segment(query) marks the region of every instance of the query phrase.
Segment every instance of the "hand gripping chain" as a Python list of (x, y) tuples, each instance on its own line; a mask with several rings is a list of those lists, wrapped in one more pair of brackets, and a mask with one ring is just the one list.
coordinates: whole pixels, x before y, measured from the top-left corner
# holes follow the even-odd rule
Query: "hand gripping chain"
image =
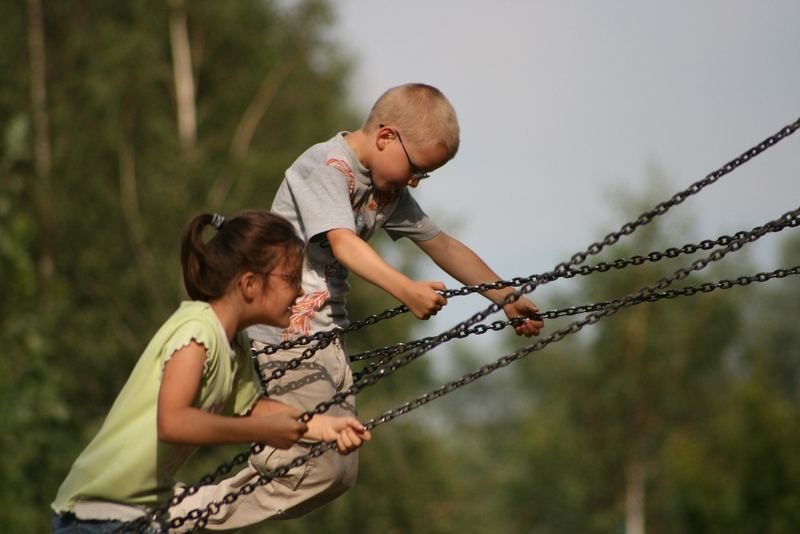
[[(634, 220), (623, 225), (618, 231), (607, 234), (603, 240), (593, 243), (583, 252), (576, 253), (569, 261), (558, 264), (552, 271), (543, 275), (534, 275), (529, 277), (472, 286), (441, 292), (446, 298), (510, 286), (519, 287), (531, 287), (527, 290), (515, 293), (499, 305), (492, 305), (493, 313), (497, 311), (504, 305), (514, 301), (522, 294), (527, 293), (539, 286), (562, 277), (574, 267), (582, 263), (591, 255), (599, 254), (603, 249), (616, 243), (621, 237), (632, 234), (636, 229), (649, 223), (656, 218), (700, 191), (797, 131), (800, 127), (800, 118), (722, 166), (705, 177), (640, 215)], [(352, 323), (346, 327), (320, 332), (269, 346), (253, 354), (254, 359), (260, 354), (273, 354), (278, 351), (326, 339), (332, 339), (408, 311), (407, 307), (403, 305)], [(304, 361), (312, 357), (319, 348), (312, 345), (303, 352), (299, 357), (289, 361), (273, 371), (269, 377), (261, 377), (261, 369), (257, 367), (264, 388), (271, 381), (284, 375), (286, 370), (296, 368)]]
[[(348, 395), (356, 393), (450, 339), (502, 329), (506, 324), (475, 325), (538, 286), (555, 280), (625, 267), (722, 246), (708, 256), (639, 291), (614, 300), (548, 312), (560, 316), (591, 312), (587, 317), (553, 333), (545, 338), (419, 397), (366, 422), (366, 429), (374, 428), (534, 352), (626, 307), (645, 302), (709, 292), (799, 274), (800, 266), (687, 288), (666, 290), (672, 282), (683, 278), (768, 233), (797, 225), (799, 210), (795, 210), (750, 232), (739, 232), (732, 237), (723, 236), (714, 241), (706, 240), (697, 245), (686, 245), (680, 249), (671, 248), (661, 252), (575, 269), (591, 255), (595, 255), (685, 200), (795, 132), (800, 126), (800, 118), (690, 186), (609, 234), (548, 272), (539, 275), (466, 287), (442, 292), (445, 297), (467, 294), (505, 287), (520, 288), (500, 303), (495, 303), (444, 333), (407, 344), (398, 353), (412, 351), (390, 365), (373, 367), (367, 372), (363, 371), (348, 392), (340, 393), (301, 416), (301, 420), (308, 421), (314, 414), (326, 412), (329, 407), (344, 401)], [(276, 469), (203, 509), (192, 510), (185, 516), (166, 521), (169, 506), (198, 491), (199, 487), (231, 471), (233, 467), (246, 461), (250, 454), (262, 451), (263, 445), (253, 445), (250, 451), (238, 455), (232, 460), (170, 500), (167, 506), (155, 510), (147, 517), (123, 525), (118, 532), (141, 532), (153, 523), (178, 529), (188, 521), (195, 521), (191, 531), (204, 527), (210, 516), (244, 495), (335, 447), (335, 442), (323, 442), (312, 447), (309, 452)], [(287, 363), (268, 378), (261, 377), (262, 386), (284, 374), (344, 333), (356, 330), (407, 311), (406, 306), (399, 306), (341, 328), (300, 337), (254, 353), (254, 359), (259, 353), (271, 354), (287, 348), (319, 342), (304, 351), (300, 357)]]
[[(641, 303), (711, 292), (720, 289), (725, 289), (800, 274), (800, 265), (751, 276), (742, 276), (734, 280), (724, 280), (714, 283), (704, 283), (699, 286), (668, 290), (662, 290), (676, 280), (686, 277), (692, 272), (701, 270), (711, 263), (719, 260), (730, 252), (740, 249), (747, 241), (736, 241), (685, 268), (681, 268), (670, 276), (625, 297), (602, 303), (594, 313), (579, 321), (574, 322), (544, 339), (481, 367), (477, 370), (365, 422), (363, 426), (371, 430), (478, 379), (492, 372), (581, 330), (584, 326), (595, 323), (604, 317), (610, 316), (622, 309)], [(178, 528), (189, 520), (196, 520), (193, 530), (205, 525), (209, 517), (220, 510), (222, 505), (232, 503), (240, 496), (252, 493), (258, 486), (266, 484), (275, 478), (284, 475), (291, 469), (336, 447), (335, 441), (317, 443), (304, 455), (295, 458), (289, 463), (279, 467), (236, 491), (225, 496), (221, 501), (213, 503), (202, 510), (192, 510), (186, 517), (172, 519), (168, 524), (172, 528)], [(388, 367), (361, 379), (345, 394), (354, 394), (414, 360), (431, 347), (424, 347)], [(322, 413), (340, 400), (338, 395), (329, 401), (319, 404), (311, 413)]]

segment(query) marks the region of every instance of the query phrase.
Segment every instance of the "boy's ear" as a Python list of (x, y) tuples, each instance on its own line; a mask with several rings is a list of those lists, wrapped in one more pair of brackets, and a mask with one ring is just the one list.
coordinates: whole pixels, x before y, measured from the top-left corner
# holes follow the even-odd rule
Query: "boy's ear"
[(391, 128), (384, 125), (379, 125), (375, 133), (375, 141), (377, 150), (382, 150), (388, 146), (389, 142), (393, 141), (396, 137), (394, 132)]

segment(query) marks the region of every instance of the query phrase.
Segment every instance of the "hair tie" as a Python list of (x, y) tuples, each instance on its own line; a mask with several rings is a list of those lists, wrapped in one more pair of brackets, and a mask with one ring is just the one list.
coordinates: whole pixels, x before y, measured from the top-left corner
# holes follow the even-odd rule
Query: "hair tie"
[(223, 225), (225, 221), (225, 217), (221, 214), (215, 213), (212, 218), (211, 225), (218, 231), (220, 230)]

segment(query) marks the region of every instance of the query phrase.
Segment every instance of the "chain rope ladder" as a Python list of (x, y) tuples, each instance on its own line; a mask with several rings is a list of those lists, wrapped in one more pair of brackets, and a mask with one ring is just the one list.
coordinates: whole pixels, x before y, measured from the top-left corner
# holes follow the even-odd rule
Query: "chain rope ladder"
[[(421, 347), (420, 355), (443, 342), (444, 338), (451, 339), (491, 314), (497, 312), (505, 305), (517, 299), (521, 295), (534, 290), (537, 286), (557, 278), (561, 275), (573, 271), (572, 267), (579, 265), (591, 255), (597, 254), (606, 247), (614, 244), (623, 236), (632, 234), (637, 228), (649, 223), (656, 217), (664, 214), (672, 207), (683, 202), (688, 197), (694, 195), (748, 161), (792, 134), (800, 127), (800, 119), (784, 127), (776, 133), (694, 184), (639, 216), (636, 220), (623, 225), (619, 231), (610, 233), (601, 241), (590, 245), (586, 251), (573, 255), (569, 261), (557, 265), (554, 270), (540, 277), (516, 278), (509, 282), (504, 281), (453, 290), (452, 296), (501, 287), (515, 286), (524, 281), (520, 289), (507, 297), (503, 302), (494, 304)], [(407, 311), (406, 306), (400, 306), (357, 322), (352, 323), (347, 328), (315, 333), (311, 336), (305, 336), (273, 346), (261, 352), (270, 354), (286, 348), (318, 341), (327, 340), (326, 345), (345, 332), (352, 331)], [(237, 455), (232, 462), (222, 465), (212, 474), (204, 476), (199, 485), (187, 486), (182, 494), (173, 497), (165, 508), (157, 510), (148, 518), (130, 524), (146, 525), (150, 518), (159, 521), (165, 514), (169, 506), (179, 503), (187, 496), (195, 493), (200, 486), (211, 482), (217, 477), (228, 473), (233, 467), (246, 461), (250, 453), (262, 451), (264, 446), (254, 445), (250, 451)], [(219, 510), (218, 505), (214, 511), (213, 503), (207, 507), (205, 514), (198, 510), (193, 510), (184, 518), (177, 518), (169, 522), (170, 526), (178, 528), (188, 519), (201, 519), (196, 523), (195, 528), (205, 525), (208, 516)], [(320, 348), (319, 343), (306, 350), (300, 358), (288, 362), (284, 368), (275, 370), (268, 379), (262, 378), (262, 385), (285, 374), (286, 370), (297, 367), (302, 361), (311, 357)], [(332, 447), (330, 446), (324, 450), (313, 450), (307, 454), (308, 458), (298, 463), (293, 462), (273, 471), (269, 479), (285, 474), (290, 469), (321, 454)], [(611, 305), (605, 312), (599, 312), (597, 318), (615, 313), (619, 308), (632, 304), (624, 304), (615, 308)], [(238, 495), (228, 494), (223, 500), (223, 504), (228, 504), (236, 500)], [(301, 418), (306, 421), (312, 417), (314, 413), (305, 413)], [(248, 491), (239, 491), (239, 495), (253, 492), (254, 487)], [(446, 336), (454, 331), (456, 335)], [(768, 276), (764, 273), (756, 276)], [(536, 346), (547, 340), (541, 340)], [(775, 274), (766, 279), (778, 276)], [(295, 460), (302, 460), (302, 456)]]

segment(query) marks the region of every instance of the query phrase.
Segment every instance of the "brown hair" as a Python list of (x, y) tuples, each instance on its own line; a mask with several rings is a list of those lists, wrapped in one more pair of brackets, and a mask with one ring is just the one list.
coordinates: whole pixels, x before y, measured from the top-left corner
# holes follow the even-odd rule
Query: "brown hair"
[[(182, 238), (181, 256), (184, 282), (188, 295), (195, 300), (208, 301), (222, 297), (236, 278), (244, 272), (269, 273), (283, 260), (299, 271), (302, 264), (304, 249), (303, 241), (298, 237), (292, 225), (283, 217), (264, 211), (243, 211), (226, 220), (218, 214), (204, 214), (194, 217), (185, 228)], [(216, 233), (206, 242), (203, 238), (203, 232), (210, 224), (216, 229)]]

